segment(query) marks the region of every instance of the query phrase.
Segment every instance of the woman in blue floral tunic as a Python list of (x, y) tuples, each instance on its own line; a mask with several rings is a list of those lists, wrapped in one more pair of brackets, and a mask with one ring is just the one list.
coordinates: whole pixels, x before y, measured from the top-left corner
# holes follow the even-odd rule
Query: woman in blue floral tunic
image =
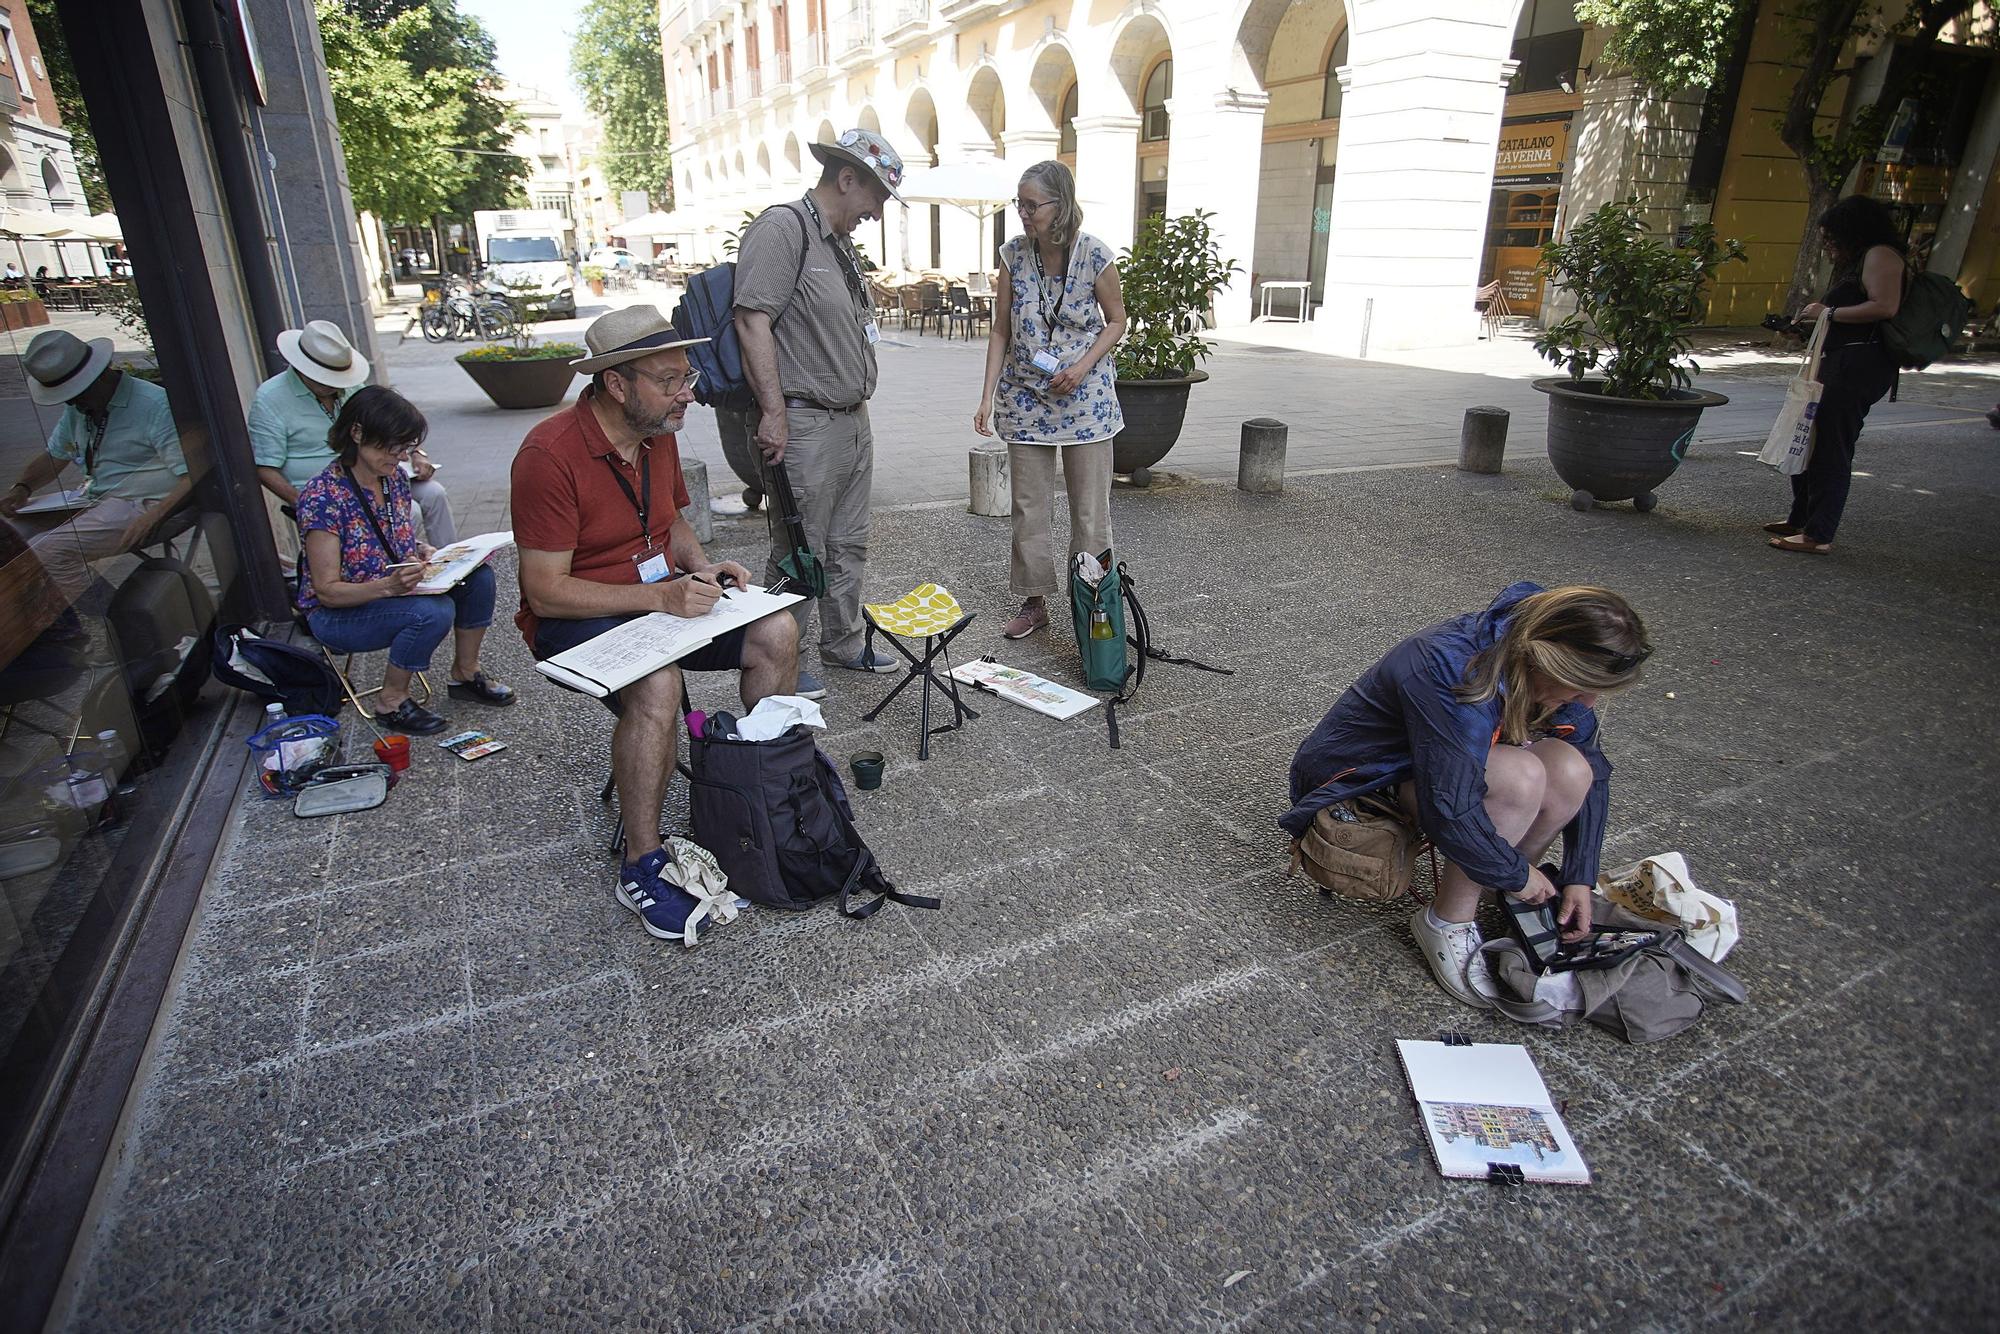
[(1071, 172), (1061, 162), (1045, 160), (1022, 174), (1015, 203), (1024, 233), (1002, 245), (982, 399), (973, 424), (978, 435), (997, 435), (1008, 444), (1013, 516), (1010, 588), (1025, 601), (1003, 630), (1007, 639), (1020, 639), (1049, 623), (1045, 599), (1063, 590), (1064, 569), (1056, 564), (1053, 532), (1056, 455), (1060, 453), (1070, 505), (1070, 556), (1086, 551), (1102, 556), (1112, 545), (1109, 511), (1113, 437), (1123, 427), (1110, 355), (1126, 328), (1125, 308), (1112, 252), (1104, 242), (1080, 231), (1082, 217)]

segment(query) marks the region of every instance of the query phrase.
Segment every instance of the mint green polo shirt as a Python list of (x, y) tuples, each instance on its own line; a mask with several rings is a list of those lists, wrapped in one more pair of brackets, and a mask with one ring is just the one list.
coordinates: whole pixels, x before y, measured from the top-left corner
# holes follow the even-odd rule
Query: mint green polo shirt
[[(333, 462), (334, 452), (327, 443), (332, 421), (304, 381), (291, 368), (263, 382), (254, 394), (247, 422), (256, 466), (278, 469), (295, 488), (301, 487)], [(356, 391), (351, 388), (340, 391), (335, 411)]]
[(137, 501), (154, 500), (165, 496), (188, 471), (166, 393), (160, 386), (123, 373), (109, 403), (101, 439), (89, 417), (72, 403), (64, 408), (47, 443), (48, 454), (61, 461), (76, 463), (87, 471), (87, 490), (92, 499), (113, 496)]

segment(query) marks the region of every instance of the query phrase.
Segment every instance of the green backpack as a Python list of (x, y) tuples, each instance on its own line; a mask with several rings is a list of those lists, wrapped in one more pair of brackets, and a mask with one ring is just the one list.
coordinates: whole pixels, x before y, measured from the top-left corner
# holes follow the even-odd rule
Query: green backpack
[[(1150, 624), (1126, 566), (1106, 550), (1099, 561), (1107, 572), (1095, 586), (1084, 580), (1075, 558), (1071, 561), (1069, 573), (1073, 626), (1084, 668), (1086, 684), (1092, 690), (1117, 692), (1104, 703), (1110, 748), (1121, 749), (1116, 709), (1130, 701), (1144, 680), (1147, 660), (1187, 666), (1220, 675), (1234, 675), (1233, 670), (1214, 667), (1190, 658), (1172, 655), (1152, 644)], [(1129, 603), (1131, 631), (1128, 635), (1125, 609)]]
[(1897, 314), (1882, 325), (1881, 336), (1900, 369), (1922, 369), (1947, 355), (1972, 312), (1972, 303), (1963, 292), (1940, 273), (1910, 271), (1906, 276), (1905, 289)]

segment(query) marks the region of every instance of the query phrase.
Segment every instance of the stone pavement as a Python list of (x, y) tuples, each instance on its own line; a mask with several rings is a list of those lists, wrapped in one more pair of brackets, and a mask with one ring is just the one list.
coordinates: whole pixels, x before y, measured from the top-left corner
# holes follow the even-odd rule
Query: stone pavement
[[(487, 664), (523, 690), (512, 712), (456, 714), (508, 738), (509, 752), (468, 765), (420, 743), (413, 776), (380, 811), (316, 822), (246, 797), (191, 939), (56, 1326), (71, 1329), (1097, 1328), (1991, 1328), (2000, 1309), (2000, 1121), (1995, 1121), (1996, 831), (1997, 435), (1982, 424), (1871, 432), (1838, 552), (1814, 561), (1767, 551), (1754, 527), (1779, 511), (1780, 482), (1734, 449), (1698, 449), (1648, 517), (1620, 507), (1580, 515), (1532, 449), (1493, 479), (1434, 468), (1299, 478), (1273, 499), (1197, 482), (1115, 495), (1113, 516), (1164, 645), (1237, 667), (1227, 678), (1156, 664), (1112, 752), (1094, 716), (1060, 724), (999, 701), (917, 763), (914, 708), (858, 723), (888, 679), (834, 681), (827, 752), (887, 751), (886, 785), (856, 799), (859, 823), (896, 879), (947, 901), (935, 914), (891, 908), (869, 922), (750, 913), (693, 952), (651, 940), (612, 899), (602, 783), (609, 717), (533, 676), (517, 636), (496, 630)], [(1610, 859), (1680, 848), (1704, 885), (1739, 902), (1746, 938), (1731, 960), (1753, 995), (1663, 1045), (1627, 1048), (1595, 1028), (1531, 1034), (1451, 1002), (1412, 951), (1407, 909), (1328, 902), (1284, 876), (1284, 773), (1293, 748), (1345, 684), (1399, 637), (1522, 578), (1613, 584), (1643, 610), (1658, 649), (1643, 687), (1609, 705)], [(1436, 1175), (1391, 1045), (1450, 1027), (1530, 1047), (1596, 1177), (1590, 1188), (1501, 1191)], [(1007, 524), (938, 505), (880, 514), (871, 592), (939, 578), (981, 615), (962, 643), (1001, 652)], [(1075, 651), (1062, 633), (1004, 647), (1004, 659), (1071, 678)], [(722, 521), (714, 551), (754, 557), (760, 525)]]
[[(1384, 361), (1353, 361), (1275, 345), (1221, 344), (1206, 364), (1212, 378), (1191, 394), (1187, 430), (1161, 468), (1201, 478), (1234, 480), (1241, 421), (1273, 415), (1290, 425), (1288, 467), (1294, 473), (1454, 461), (1464, 408), (1486, 402), (1510, 409), (1512, 450), (1540, 454), (1547, 400), (1529, 382), (1550, 372), (1518, 334), (1495, 342)], [(882, 347), (880, 387), (870, 409), (876, 448), (875, 500), (881, 506), (964, 501), (968, 493), (967, 449), (981, 442), (970, 427), (983, 372), (985, 340), (954, 340), (891, 328)], [(481, 528), (500, 522), (512, 453), (541, 413), (497, 411), (451, 359), (468, 345), (396, 341), (405, 319), (398, 314), (377, 325), (385, 373), (432, 418), (430, 454), (444, 463), (455, 509)], [(1977, 421), (2000, 395), (2000, 362), (1969, 362), (1947, 379), (1931, 372), (1906, 377), (1908, 401), (1877, 406), (1869, 428)], [(1763, 438), (1783, 399), (1783, 359), (1737, 356), (1729, 374), (1704, 377), (1700, 383), (1731, 396), (1730, 405), (1705, 413), (1697, 440), (1711, 444)], [(680, 439), (690, 456), (707, 461), (715, 495), (734, 495), (741, 487), (720, 453), (712, 413), (696, 407)], [(652, 302), (670, 313), (679, 294), (663, 285), (646, 285), (605, 300)], [(546, 325), (546, 338), (578, 341), (589, 320), (610, 307), (585, 305), (579, 319)], [(1282, 338), (1290, 326), (1260, 326), (1247, 334)], [(1941, 394), (1921, 392), (1941, 380)]]

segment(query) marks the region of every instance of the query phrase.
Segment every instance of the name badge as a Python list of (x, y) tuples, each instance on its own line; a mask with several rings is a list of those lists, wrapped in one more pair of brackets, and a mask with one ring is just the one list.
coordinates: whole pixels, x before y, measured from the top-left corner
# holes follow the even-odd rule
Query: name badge
[(1031, 359), (1034, 366), (1046, 374), (1053, 375), (1059, 372), (1064, 368), (1062, 362), (1046, 349), (1035, 352)]
[(648, 584), (664, 581), (669, 577), (669, 565), (666, 555), (660, 552), (646, 552), (633, 557), (641, 583)]
[(875, 320), (871, 319), (864, 324), (864, 333), (867, 344), (871, 346), (876, 345), (880, 339), (880, 330)]

